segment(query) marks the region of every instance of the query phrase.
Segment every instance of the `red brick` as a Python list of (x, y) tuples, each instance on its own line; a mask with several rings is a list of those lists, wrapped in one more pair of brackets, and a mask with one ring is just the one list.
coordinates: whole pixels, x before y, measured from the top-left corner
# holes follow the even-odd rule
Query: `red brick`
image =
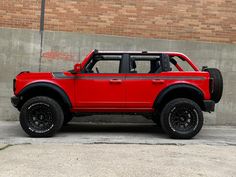
[[(236, 1), (222, 0), (206, 0), (202, 1), (190, 0), (141, 0), (101, 0), (99, 1), (95, 0), (46, 0), (45, 29), (52, 31), (58, 31), (81, 32), (96, 34), (102, 34), (128, 36), (138, 37), (171, 39), (184, 40), (197, 40), (215, 42), (236, 43)], [(0, 26), (5, 27), (39, 29), (40, 17), (41, 0), (15, 0), (13, 1), (5, 0), (0, 1)]]

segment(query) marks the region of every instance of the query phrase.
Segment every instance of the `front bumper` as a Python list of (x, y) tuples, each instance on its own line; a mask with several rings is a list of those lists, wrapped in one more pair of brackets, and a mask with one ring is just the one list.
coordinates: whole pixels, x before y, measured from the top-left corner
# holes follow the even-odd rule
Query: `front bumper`
[(20, 102), (20, 98), (15, 96), (11, 97), (11, 102), (14, 107), (18, 108)]
[(215, 102), (211, 100), (205, 100), (203, 101), (204, 105), (204, 111), (209, 112), (209, 113), (214, 111), (215, 109)]

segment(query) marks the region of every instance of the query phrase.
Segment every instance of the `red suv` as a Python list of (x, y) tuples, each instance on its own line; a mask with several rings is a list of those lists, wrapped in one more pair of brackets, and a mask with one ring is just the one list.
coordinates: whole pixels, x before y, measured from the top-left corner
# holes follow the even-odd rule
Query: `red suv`
[(187, 139), (191, 138), (199, 132), (203, 124), (203, 116), (202, 111), (210, 112), (214, 111), (215, 103), (219, 102), (221, 98), (223, 89), (223, 81), (221, 73), (218, 69), (203, 67), (202, 71), (185, 55), (180, 53), (172, 52), (123, 51), (103, 51), (93, 50), (82, 62), (75, 64), (74, 69), (66, 72), (54, 72), (34, 73), (27, 71), (22, 72), (15, 77), (14, 82), (14, 92), (15, 96), (11, 98), (12, 103), (20, 112), (20, 123), (25, 132), (31, 136), (36, 137), (46, 137), (54, 135), (60, 128), (71, 120), (73, 116), (81, 116), (85, 115), (113, 113), (138, 114), (150, 118), (156, 123), (172, 138)]

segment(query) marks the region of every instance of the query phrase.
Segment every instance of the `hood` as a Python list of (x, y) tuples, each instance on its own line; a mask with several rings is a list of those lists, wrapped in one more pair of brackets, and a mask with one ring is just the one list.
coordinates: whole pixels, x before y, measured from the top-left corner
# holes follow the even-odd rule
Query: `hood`
[(34, 72), (24, 71), (20, 73), (16, 76), (16, 79), (24, 79), (26, 80), (31, 79), (29, 80), (36, 79), (48, 79), (52, 78), (52, 73), (50, 72)]

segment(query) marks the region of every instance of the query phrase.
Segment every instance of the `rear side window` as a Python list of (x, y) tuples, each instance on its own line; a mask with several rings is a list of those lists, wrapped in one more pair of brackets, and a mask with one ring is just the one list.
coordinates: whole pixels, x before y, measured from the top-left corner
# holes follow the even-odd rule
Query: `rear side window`
[(146, 55), (130, 55), (130, 67), (129, 65), (130, 71), (128, 72), (133, 73), (157, 73), (161, 72), (160, 60), (160, 56), (158, 55), (152, 55), (154, 56)]
[(136, 64), (136, 69), (134, 69), (138, 72), (136, 73), (149, 73), (150, 71), (151, 65), (149, 60), (135, 60)]
[[(183, 60), (176, 56), (174, 58), (173, 56), (171, 60), (175, 59), (173, 60), (175, 60), (174, 64), (176, 62), (183, 70), (184, 71), (194, 71), (194, 70), (189, 64), (189, 63)], [(177, 67), (172, 63), (174, 62), (169, 62), (171, 63), (172, 71), (179, 71)]]

